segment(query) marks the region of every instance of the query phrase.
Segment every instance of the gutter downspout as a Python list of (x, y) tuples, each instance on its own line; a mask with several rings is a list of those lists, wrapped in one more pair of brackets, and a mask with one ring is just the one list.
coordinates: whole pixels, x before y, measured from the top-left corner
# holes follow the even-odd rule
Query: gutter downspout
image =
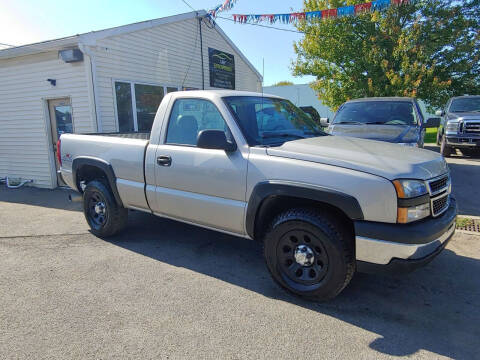
[(201, 59), (202, 75), (202, 90), (205, 90), (204, 67), (203, 47), (202, 28), (202, 17), (200, 17), (198, 18), (199, 22), (199, 26), (200, 44)]
[(94, 55), (89, 48), (89, 47), (82, 43), (79, 43), (79, 49), (85, 54), (89, 57), (90, 65), (90, 69), (92, 81), (93, 100), (94, 104), (95, 114), (95, 118), (97, 126), (97, 132), (101, 133), (103, 130), (103, 126), (100, 114), (100, 109), (97, 88), (98, 90), (97, 81), (97, 76), (96, 65)]

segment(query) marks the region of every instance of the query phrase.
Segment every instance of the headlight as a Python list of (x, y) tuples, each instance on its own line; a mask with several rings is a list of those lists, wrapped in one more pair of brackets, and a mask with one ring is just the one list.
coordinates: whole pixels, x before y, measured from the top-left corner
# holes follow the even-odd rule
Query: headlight
[(449, 121), (448, 121), (445, 127), (445, 131), (447, 132), (451, 132), (456, 133), (458, 132), (459, 122)]
[(407, 207), (398, 207), (397, 214), (397, 223), (407, 223), (418, 220), (422, 219), (430, 215), (430, 202), (423, 204), (415, 206)]
[(418, 180), (403, 179), (399, 180), (394, 180), (393, 183), (396, 190), (398, 199), (397, 216), (397, 223), (407, 223), (425, 218), (429, 216), (431, 212), (430, 207), (430, 200), (425, 182)]
[(428, 192), (427, 188), (424, 181), (416, 180), (404, 179), (399, 180), (394, 180), (393, 183), (395, 187), (397, 194), (398, 198), (406, 199), (408, 198), (412, 198), (427, 194)]
[(413, 143), (398, 143), (396, 144), (410, 147), (418, 147), (418, 144), (415, 142), (411, 142)]

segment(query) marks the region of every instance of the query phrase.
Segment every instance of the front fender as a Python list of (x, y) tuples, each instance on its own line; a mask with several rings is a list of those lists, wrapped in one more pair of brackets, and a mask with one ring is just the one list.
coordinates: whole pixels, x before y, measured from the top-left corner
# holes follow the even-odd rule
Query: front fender
[(248, 203), (246, 215), (246, 222), (245, 224), (247, 233), (253, 240), (255, 229), (255, 220), (259, 210), (264, 200), (273, 196), (285, 196), (305, 199), (317, 201), (325, 203), (335, 207), (341, 210), (352, 220), (363, 220), (364, 218), (362, 210), (357, 199), (350, 195), (330, 189), (316, 186), (312, 186), (304, 184), (298, 184), (285, 182), (268, 181), (259, 183), (255, 186), (252, 192)]

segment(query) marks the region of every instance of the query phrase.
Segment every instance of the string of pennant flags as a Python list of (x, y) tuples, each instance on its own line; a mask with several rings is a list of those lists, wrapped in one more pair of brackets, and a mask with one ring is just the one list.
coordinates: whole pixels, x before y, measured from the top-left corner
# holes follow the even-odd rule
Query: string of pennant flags
[[(233, 14), (232, 16), (234, 21), (240, 23), (257, 23), (267, 21), (271, 23), (280, 22), (286, 24), (296, 23), (297, 21), (306, 20), (333, 18), (356, 15), (363, 13), (383, 10), (393, 5), (401, 5), (409, 2), (411, 0), (376, 0), (369, 2), (336, 8), (315, 11), (286, 13), (280, 14)], [(209, 15), (215, 18), (219, 12), (232, 9), (236, 0), (226, 0), (224, 3), (209, 11)]]

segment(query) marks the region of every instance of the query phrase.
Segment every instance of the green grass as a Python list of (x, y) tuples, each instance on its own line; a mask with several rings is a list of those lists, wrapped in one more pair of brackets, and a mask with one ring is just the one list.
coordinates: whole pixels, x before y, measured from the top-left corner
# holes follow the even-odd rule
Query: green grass
[(436, 140), (437, 128), (427, 128), (424, 140), (425, 143), (436, 143)]
[(468, 226), (472, 226), (473, 224), (473, 219), (472, 219), (465, 217), (457, 217), (456, 222), (456, 227), (459, 228), (464, 228)]

